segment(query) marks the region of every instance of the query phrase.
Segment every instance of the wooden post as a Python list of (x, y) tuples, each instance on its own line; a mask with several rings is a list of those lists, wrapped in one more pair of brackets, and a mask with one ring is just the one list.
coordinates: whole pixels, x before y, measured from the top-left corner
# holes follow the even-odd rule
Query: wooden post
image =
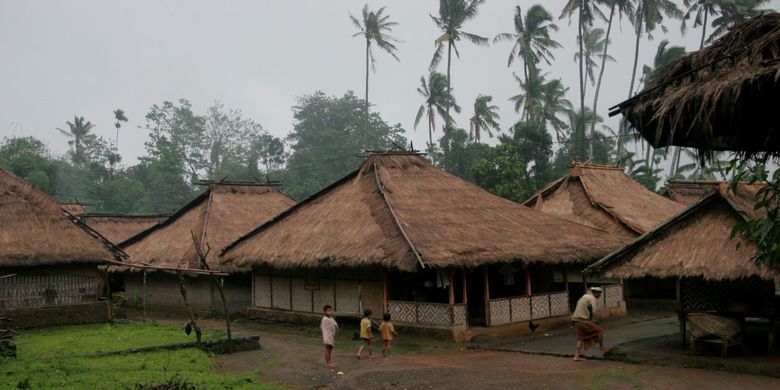
[(143, 316), (143, 321), (146, 322), (147, 318), (146, 303), (146, 299), (147, 295), (146, 291), (147, 279), (147, 271), (143, 270), (142, 292), (142, 296)]
[(449, 304), (454, 306), (455, 302), (454, 283), (454, 269), (450, 268), (449, 271)]
[(383, 309), (385, 313), (389, 312), (388, 295), (388, 283), (387, 272), (385, 269), (383, 272)]
[(531, 273), (531, 269), (530, 265), (526, 265), (525, 273), (526, 275), (526, 295), (530, 296), (532, 294)]
[(226, 300), (226, 296), (224, 292), (224, 278), (220, 276), (218, 280), (215, 279), (214, 282), (217, 286), (223, 305), (223, 311), (225, 319), (226, 327), (227, 337), (231, 351), (232, 351), (232, 336), (229, 315), (228, 305)]
[(201, 344), (201, 330), (196, 323), (195, 317), (193, 312), (187, 300), (187, 294), (185, 286), (185, 280), (181, 272), (182, 271), (176, 271), (180, 282), (180, 292), (182, 296), (185, 306), (189, 314), (190, 320), (188, 325), (192, 327), (195, 331), (196, 335), (196, 343), (199, 347)]
[(566, 267), (565, 262), (562, 266), (563, 278), (566, 292), (569, 293), (569, 288), (568, 277), (566, 271)]
[(490, 312), (489, 289), (489, 273), (488, 266), (486, 265), (482, 267), (484, 267), (484, 288), (485, 314), (486, 318), (485, 319), (486, 326), (490, 326)]
[(468, 302), (467, 295), (467, 278), (466, 271), (463, 267), (461, 270), (462, 274), (462, 287), (463, 298), (462, 302), (465, 304), (469, 303)]

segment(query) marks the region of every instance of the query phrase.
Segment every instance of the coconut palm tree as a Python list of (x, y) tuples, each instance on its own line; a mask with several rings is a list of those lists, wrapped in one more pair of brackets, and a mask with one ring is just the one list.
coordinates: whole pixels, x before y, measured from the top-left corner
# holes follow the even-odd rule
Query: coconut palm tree
[[(674, 19), (679, 19), (683, 17), (682, 11), (678, 8), (676, 4), (670, 0), (638, 0), (634, 25), (636, 35), (635, 44), (634, 59), (628, 95), (630, 98), (634, 93), (634, 88), (636, 77), (641, 36), (645, 33), (652, 39), (652, 33), (659, 25), (664, 33), (668, 32), (668, 28), (662, 24), (664, 16)], [(622, 152), (623, 140), (625, 133), (625, 122), (623, 119), (618, 133), (617, 154), (619, 159)]]
[(552, 15), (541, 5), (535, 4), (528, 9), (524, 16), (520, 6), (515, 7), (514, 20), (514, 32), (497, 34), (492, 43), (503, 41), (512, 41), (513, 45), (508, 58), (507, 67), (511, 66), (516, 57), (523, 60), (523, 69), (526, 82), (527, 83), (531, 73), (538, 72), (537, 64), (543, 61), (549, 65), (554, 58), (552, 50), (562, 47), (559, 43), (550, 37), (550, 33), (558, 31), (558, 26), (554, 24)]
[(548, 82), (543, 85), (542, 100), (542, 112), (541, 116), (543, 121), (551, 126), (556, 131), (556, 137), (559, 142), (566, 136), (565, 132), (568, 127), (566, 123), (558, 117), (563, 114), (566, 118), (573, 109), (571, 102), (565, 98), (570, 88), (564, 86), (560, 79), (555, 79)]
[[(586, 85), (588, 80), (591, 82), (591, 86), (595, 84), (595, 69), (598, 69), (600, 60), (602, 59), (605, 44), (606, 46), (606, 41), (604, 37), (604, 30), (600, 28), (595, 28), (593, 29), (586, 29), (583, 36), (584, 40), (583, 51), (585, 71)], [(581, 54), (577, 51), (574, 55), (575, 62), (580, 61)], [(603, 61), (608, 60), (612, 62), (616, 60), (611, 56), (607, 54)]]
[[(400, 61), (396, 54), (397, 48), (394, 44), (400, 41), (390, 34), (392, 30), (398, 23), (389, 20), (390, 16), (384, 14), (385, 7), (381, 7), (376, 12), (368, 10), (368, 6), (366, 3), (362, 10), (362, 18), (358, 19), (351, 14), (348, 16), (358, 30), (352, 37), (360, 36), (364, 38), (366, 42), (365, 57), (365, 98), (364, 121), (364, 130), (367, 138), (368, 131), (369, 111), (369, 61), (373, 70), (375, 70), (375, 59), (372, 49), (372, 43), (375, 43), (377, 47), (391, 55), (396, 60)], [(363, 146), (367, 148), (368, 144)]]
[(514, 106), (515, 112), (521, 113), (521, 120), (532, 121), (536, 122), (540, 119), (543, 106), (543, 102), (545, 90), (545, 76), (537, 73), (531, 73), (527, 81), (513, 73), (514, 77), (518, 83), (522, 93), (509, 98), (510, 101), (514, 102)]
[(702, 27), (702, 31), (700, 43), (700, 50), (704, 46), (707, 28), (709, 23), (709, 19), (710, 15), (717, 15), (719, 11), (719, 5), (725, 2), (729, 2), (732, 0), (683, 0), (683, 4), (687, 9), (681, 24), (681, 32), (684, 34), (687, 28), (687, 21), (695, 14), (693, 26), (695, 28), (700, 26)]
[(757, 15), (764, 11), (757, 8), (769, 1), (767, 0), (723, 0), (719, 5), (718, 10), (719, 16), (712, 21), (713, 30), (706, 42), (710, 42), (724, 34), (733, 27), (749, 18)]
[(67, 131), (57, 127), (57, 130), (69, 139), (68, 144), (72, 149), (72, 158), (75, 164), (82, 164), (86, 161), (85, 150), (87, 145), (96, 139), (95, 135), (91, 134), (91, 130), (96, 126), (90, 122), (85, 120), (83, 116), (82, 117), (74, 116), (74, 122), (66, 122), (69, 128)]
[(499, 132), (500, 128), (498, 121), (500, 117), (498, 113), (498, 107), (494, 105), (489, 105), (492, 101), (492, 96), (484, 95), (479, 95), (476, 99), (474, 105), (474, 113), (470, 120), (470, 130), (469, 137), (479, 142), (481, 138), (481, 131), (485, 129), (490, 137), (493, 137), (493, 133), (491, 132), (491, 128)]
[[(634, 3), (635, 0), (599, 0), (598, 2), (603, 5), (609, 7), (610, 11), (607, 23), (607, 29), (604, 38), (604, 42), (603, 51), (601, 57), (602, 62), (599, 68), (599, 74), (595, 88), (593, 104), (593, 111), (598, 113), (598, 101), (607, 59), (611, 57), (608, 56), (608, 50), (614, 18), (616, 14), (621, 21), (625, 15), (633, 25), (635, 16)], [(597, 123), (595, 121), (590, 124), (591, 135)], [(588, 151), (592, 154), (592, 150)]]
[(597, 15), (604, 19), (604, 15), (596, 5), (595, 0), (568, 0), (563, 9), (560, 18), (568, 17), (570, 21), (575, 13), (578, 15), (578, 32), (577, 39), (578, 43), (579, 73), (580, 101), (580, 111), (584, 113), (585, 86), (584, 39), (585, 31), (592, 26), (594, 20)]
[(423, 116), (427, 118), (429, 134), (429, 157), (433, 158), (434, 146), (432, 135), (436, 126), (436, 116), (441, 117), (446, 123), (447, 114), (447, 107), (451, 105), (457, 114), (462, 110), (455, 102), (453, 96), (448, 94), (446, 76), (438, 72), (431, 72), (428, 77), (427, 83), (425, 77), (420, 77), (420, 87), (417, 88), (418, 93), (424, 97), (424, 101), (418, 110), (415, 118), (414, 127), (416, 129)]
[[(443, 58), (445, 41), (447, 46), (447, 94), (451, 95), (451, 61), (453, 49), (459, 59), (459, 52), (456, 43), (464, 39), (481, 46), (486, 46), (490, 43), (487, 38), (463, 31), (463, 23), (475, 18), (478, 14), (479, 6), (483, 4), (485, 0), (440, 0), (438, 16), (430, 15), (437, 28), (443, 33), (435, 40), (436, 48), (430, 64), (430, 70), (434, 71)], [(448, 136), (451, 121), (450, 110), (450, 100), (447, 101), (444, 131), (444, 137)], [(445, 162), (448, 152), (446, 146), (449, 142), (444, 142)]]
[(113, 113), (116, 121), (115, 124), (116, 130), (117, 130), (115, 142), (115, 147), (117, 154), (118, 152), (119, 130), (120, 130), (121, 124), (123, 122), (128, 122), (128, 119), (122, 109), (117, 109), (113, 111)]

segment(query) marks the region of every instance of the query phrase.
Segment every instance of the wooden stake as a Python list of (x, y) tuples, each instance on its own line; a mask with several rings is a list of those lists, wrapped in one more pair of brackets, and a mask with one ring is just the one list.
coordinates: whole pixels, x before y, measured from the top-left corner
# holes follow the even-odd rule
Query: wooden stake
[(452, 305), (455, 303), (454, 284), (454, 269), (450, 268), (449, 271), (449, 304)]
[(147, 292), (146, 294), (147, 278), (147, 272), (145, 269), (143, 272), (142, 293), (143, 318), (144, 323), (147, 319), (146, 302)]
[(389, 312), (389, 308), (388, 301), (389, 297), (388, 286), (388, 281), (387, 272), (385, 269), (383, 272), (383, 309), (384, 313), (385, 313)]
[(178, 277), (180, 282), (180, 293), (182, 296), (184, 304), (189, 314), (190, 320), (190, 324), (194, 330), (196, 334), (196, 343), (199, 347), (201, 344), (201, 330), (196, 323), (195, 317), (193, 312), (187, 300), (187, 295), (184, 276), (181, 272), (177, 272)]
[(490, 326), (490, 318), (489, 283), (489, 273), (488, 266), (484, 266), (484, 295), (486, 322), (485, 322), (487, 326)]
[(462, 274), (463, 294), (463, 303), (466, 304), (468, 303), (467, 294), (467, 278), (466, 271), (463, 267), (461, 270)]
[(531, 270), (530, 265), (527, 265), (525, 270), (526, 278), (526, 295), (530, 296), (532, 293), (531, 274)]

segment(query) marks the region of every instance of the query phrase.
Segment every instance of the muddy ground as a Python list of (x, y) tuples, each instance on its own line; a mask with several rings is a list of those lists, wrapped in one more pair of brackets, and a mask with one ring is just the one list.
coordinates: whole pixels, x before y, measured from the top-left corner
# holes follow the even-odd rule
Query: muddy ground
[[(519, 353), (470, 350), (461, 345), (429, 337), (399, 334), (394, 355), (383, 359), (379, 347), (375, 352), (376, 358), (358, 360), (354, 357), (358, 344), (351, 340), (352, 328), (349, 324), (340, 333), (334, 356), (337, 369), (324, 368), (321, 341), (318, 327), (251, 322), (232, 325), (237, 334), (259, 334), (263, 350), (212, 357), (215, 369), (222, 372), (255, 372), (259, 380), (292, 389), (485, 389), (522, 388), (583, 389), (682, 389), (693, 388), (724, 389), (780, 389), (780, 378), (646, 364), (641, 365), (601, 360), (574, 362), (570, 359)], [(201, 325), (207, 328), (224, 329), (224, 323), (216, 320), (204, 320)], [(181, 320), (160, 319), (161, 322), (177, 322)]]

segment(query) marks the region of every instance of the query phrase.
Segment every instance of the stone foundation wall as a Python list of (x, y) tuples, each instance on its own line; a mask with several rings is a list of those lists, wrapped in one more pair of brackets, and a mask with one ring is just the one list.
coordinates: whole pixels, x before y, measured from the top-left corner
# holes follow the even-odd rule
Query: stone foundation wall
[(13, 329), (19, 329), (59, 325), (69, 325), (105, 322), (111, 320), (111, 313), (108, 301), (95, 301), (93, 302), (88, 302), (56, 306), (46, 306), (26, 308), (16, 308), (4, 310), (4, 314), (13, 321), (11, 325)]

